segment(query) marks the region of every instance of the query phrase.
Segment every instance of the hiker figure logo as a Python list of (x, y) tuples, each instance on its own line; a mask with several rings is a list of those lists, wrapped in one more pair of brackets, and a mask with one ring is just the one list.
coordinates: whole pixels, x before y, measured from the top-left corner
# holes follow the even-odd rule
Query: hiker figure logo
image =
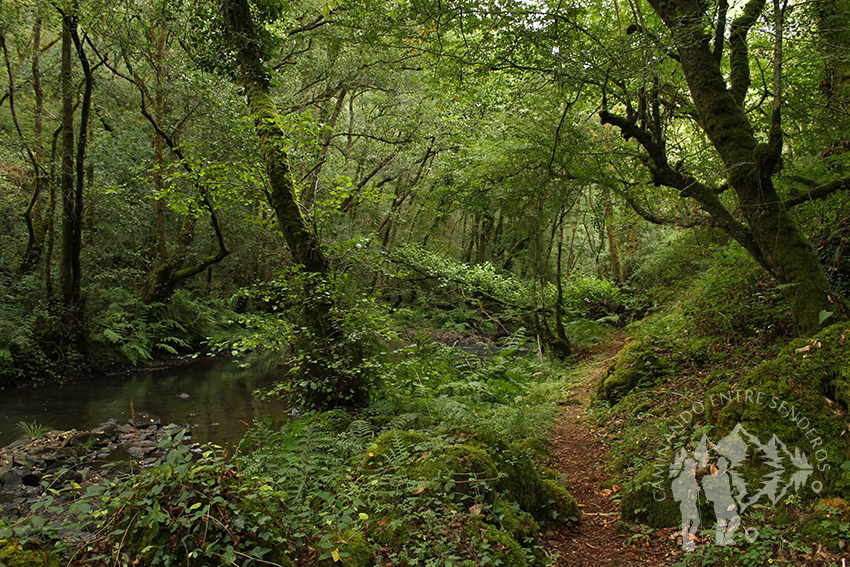
[[(672, 495), (680, 504), (682, 527), (682, 545), (684, 550), (693, 550), (700, 521), (700, 515), (697, 501), (700, 493), (712, 504), (716, 519), (714, 545), (735, 545), (733, 536), (741, 524), (741, 513), (764, 496), (774, 505), (784, 497), (789, 487), (797, 491), (814, 471), (805, 454), (796, 447), (792, 453), (774, 434), (766, 444), (748, 432), (738, 423), (732, 432), (715, 444), (704, 435), (696, 449), (691, 454), (681, 448), (670, 467), (670, 475), (672, 479)], [(737, 468), (749, 457), (757, 458), (774, 469), (763, 480), (760, 486), (752, 494)], [(756, 528), (745, 528), (745, 539), (752, 543), (759, 536)]]

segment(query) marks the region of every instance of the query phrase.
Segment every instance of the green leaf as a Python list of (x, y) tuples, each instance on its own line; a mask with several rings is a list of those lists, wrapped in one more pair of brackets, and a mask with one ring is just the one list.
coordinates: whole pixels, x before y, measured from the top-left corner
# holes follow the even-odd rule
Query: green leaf
[(834, 313), (831, 311), (821, 310), (819, 314), (819, 325), (821, 325), (828, 319), (833, 316)]
[(336, 550), (332, 551), (331, 556), (333, 560), (335, 563), (340, 561), (341, 559), (340, 553), (338, 549), (334, 549)]

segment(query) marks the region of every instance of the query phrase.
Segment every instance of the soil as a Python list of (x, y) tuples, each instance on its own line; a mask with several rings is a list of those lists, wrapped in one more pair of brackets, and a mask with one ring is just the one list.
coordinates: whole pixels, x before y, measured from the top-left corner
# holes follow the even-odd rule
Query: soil
[(567, 475), (569, 491), (578, 501), (583, 512), (582, 520), (574, 527), (547, 534), (545, 544), (549, 556), (557, 559), (554, 565), (561, 567), (609, 567), (670, 566), (682, 557), (681, 547), (677, 547), (677, 529), (657, 530), (628, 525), (620, 520), (616, 498), (617, 486), (605, 470), (607, 430), (587, 417), (587, 408), (595, 385), (623, 345), (622, 335), (603, 345), (595, 356), (586, 379), (573, 392), (573, 396), (568, 402), (561, 417), (551, 433), (555, 468)]

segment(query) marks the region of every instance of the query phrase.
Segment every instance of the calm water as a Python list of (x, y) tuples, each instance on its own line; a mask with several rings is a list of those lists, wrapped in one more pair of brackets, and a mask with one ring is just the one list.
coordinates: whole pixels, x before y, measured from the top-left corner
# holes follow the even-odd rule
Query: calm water
[(125, 424), (131, 415), (131, 399), (136, 412), (148, 412), (161, 417), (163, 423), (189, 424), (195, 426), (192, 432), (194, 442), (212, 442), (225, 448), (237, 444), (253, 420), (285, 409), (280, 402), (262, 402), (251, 395), (254, 390), (270, 386), (279, 373), (271, 362), (257, 358), (248, 368), (242, 368), (237, 360), (203, 360), (188, 366), (164, 370), (92, 378), (65, 385), (23, 390), (0, 390), (0, 448), (20, 437), (21, 431), (15, 424), (21, 421), (36, 422), (54, 429), (89, 429), (111, 418)]

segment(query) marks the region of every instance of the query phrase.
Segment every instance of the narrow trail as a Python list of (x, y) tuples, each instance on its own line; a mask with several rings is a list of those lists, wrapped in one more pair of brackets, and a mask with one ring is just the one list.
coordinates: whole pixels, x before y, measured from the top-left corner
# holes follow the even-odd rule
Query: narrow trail
[(600, 348), (589, 367), (589, 373), (573, 392), (573, 396), (551, 433), (554, 450), (554, 467), (567, 475), (569, 491), (576, 499), (585, 515), (575, 527), (548, 534), (546, 545), (549, 552), (559, 556), (556, 567), (654, 567), (669, 566), (681, 557), (681, 551), (670, 538), (674, 530), (654, 530), (638, 533), (622, 528), (617, 503), (609, 500), (610, 491), (603, 491), (600, 485), (611, 477), (604, 470), (607, 430), (585, 419), (590, 398), (596, 383), (624, 344), (623, 336), (617, 336)]

